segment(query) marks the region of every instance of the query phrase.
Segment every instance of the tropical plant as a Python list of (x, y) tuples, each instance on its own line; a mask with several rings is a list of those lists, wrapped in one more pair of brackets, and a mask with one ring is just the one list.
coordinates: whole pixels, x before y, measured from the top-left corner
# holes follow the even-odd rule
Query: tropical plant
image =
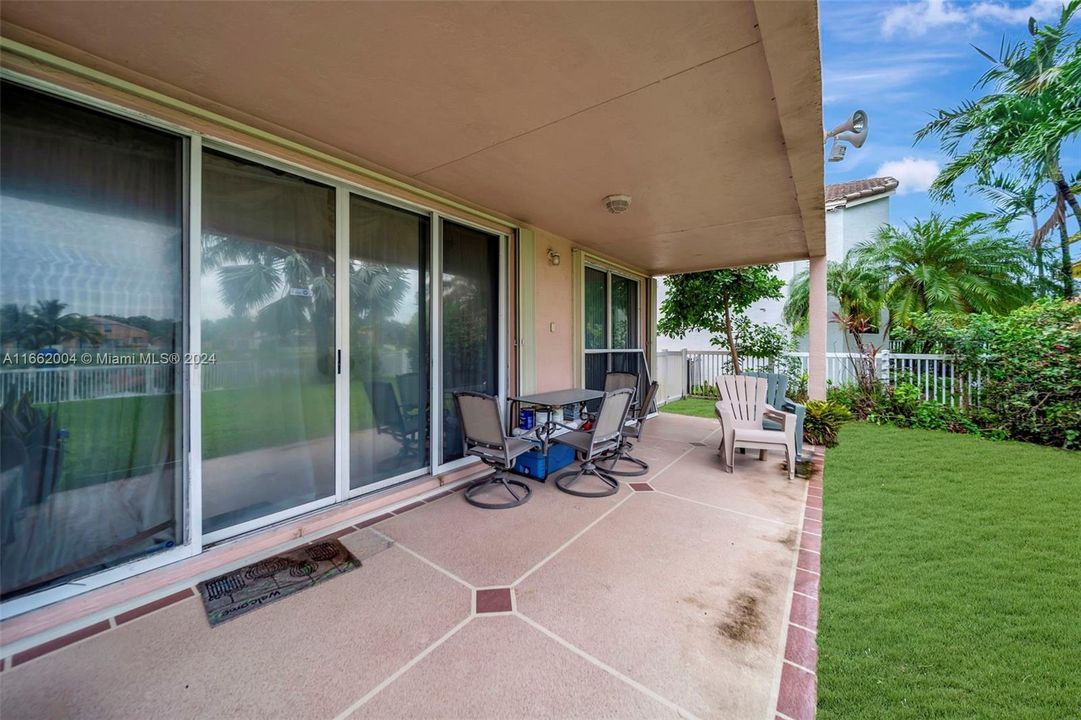
[(669, 276), (665, 281), (666, 295), (661, 304), (657, 329), (662, 335), (681, 338), (689, 331), (704, 330), (719, 338), (723, 332), (724, 342), (729, 350), (733, 371), (737, 374), (741, 373), (740, 355), (735, 333), (735, 317), (741, 315), (755, 302), (762, 299), (778, 299), (782, 297), (783, 281), (775, 275), (776, 265), (753, 266)]
[(1011, 438), (1069, 448), (1081, 448), (1081, 329), (1081, 300), (1056, 300), (1044, 299), (1005, 316), (975, 315), (963, 317), (929, 316), (917, 319), (917, 327), (940, 351), (953, 355), (963, 376), (980, 376), (978, 421), (982, 427), (996, 429)]
[(103, 339), (102, 333), (86, 316), (75, 313), (65, 313), (66, 304), (56, 299), (38, 301), (34, 306), (20, 307), (15, 304), (5, 304), (0, 312), (0, 331), (5, 345), (11, 344), (17, 347), (35, 349), (59, 344), (69, 340), (75, 340), (96, 345), (101, 343)]
[(1046, 276), (1046, 269), (1044, 241), (1047, 228), (1042, 229), (1039, 220), (1040, 213), (1052, 202), (1040, 192), (1044, 179), (1001, 174), (993, 174), (981, 178), (971, 187), (975, 192), (991, 202), (994, 208), (993, 214), (988, 216), (994, 228), (1000, 232), (1006, 232), (1017, 221), (1023, 219), (1031, 223), (1032, 233), (1027, 243), (1033, 251), (1037, 277), (1034, 291), (1039, 298), (1047, 295), (1050, 288)]
[(804, 419), (804, 441), (816, 445), (828, 447), (834, 447), (837, 443), (837, 436), (841, 426), (845, 423), (852, 420), (852, 414), (845, 406), (838, 403), (816, 400), (811, 400), (806, 403), (806, 411)]
[[(877, 331), (885, 308), (883, 287), (884, 279), (879, 268), (856, 262), (851, 252), (842, 261), (827, 263), (827, 292), (838, 301), (838, 310), (833, 313), (833, 321), (844, 330), (848, 350), (855, 353), (852, 361), (859, 385), (870, 393), (877, 385), (877, 356), (881, 349), (865, 336)], [(809, 268), (796, 273), (790, 285), (790, 292), (783, 309), (784, 320), (796, 333), (804, 333), (808, 330), (810, 301)]]
[(1069, 297), (1073, 292), (1068, 233), (1065, 228), (1067, 207), (1071, 208), (1081, 229), (1081, 207), (1061, 165), (1061, 145), (1081, 131), (1081, 45), (1072, 40), (1068, 25), (1081, 6), (1081, 0), (1072, 0), (1064, 5), (1057, 23), (1041, 26), (1033, 19), (1028, 20), (1031, 43), (1002, 44), (997, 57), (976, 48), (993, 65), (977, 82), (977, 87), (989, 89), (983, 97), (963, 103), (955, 109), (938, 111), (938, 116), (916, 133), (917, 142), (933, 135), (939, 137), (940, 147), (952, 158), (931, 186), (931, 193), (941, 199), (952, 199), (955, 183), (967, 172), (974, 171), (980, 176), (990, 176), (998, 166), (1020, 167), (1023, 172), (1044, 178), (1052, 184), (1056, 197), (1053, 212), (1042, 228), (1043, 234), (1058, 226), (1062, 242), (1062, 264), (1060, 270), (1064, 296)]
[(934, 311), (960, 313), (982, 312), (1002, 314), (1031, 301), (1031, 294), (1024, 280), (1028, 274), (1026, 253), (1022, 245), (1014, 238), (994, 232), (978, 213), (957, 219), (944, 219), (935, 213), (925, 220), (916, 220), (902, 228), (890, 225), (883, 225), (870, 241), (863, 242), (850, 252), (858, 265), (872, 267), (887, 282), (883, 299), (890, 313), (889, 325), (906, 325), (912, 313)]

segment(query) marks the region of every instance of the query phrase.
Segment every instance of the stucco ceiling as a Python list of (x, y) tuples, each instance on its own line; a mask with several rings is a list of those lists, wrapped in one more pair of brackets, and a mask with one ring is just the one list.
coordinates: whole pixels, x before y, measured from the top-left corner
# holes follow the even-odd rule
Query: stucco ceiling
[[(1, 7), (5, 35), (32, 42), (37, 32), (52, 44), (88, 53), (144, 84), (171, 86), (204, 100), (208, 107), (334, 148), (470, 202), (542, 228), (656, 274), (820, 255), (824, 250), (820, 79), (815, 2), (471, 3), (365, 3), (27, 2), (8, 0)], [(631, 211), (616, 217), (606, 212), (601, 198), (616, 192), (633, 196)]]

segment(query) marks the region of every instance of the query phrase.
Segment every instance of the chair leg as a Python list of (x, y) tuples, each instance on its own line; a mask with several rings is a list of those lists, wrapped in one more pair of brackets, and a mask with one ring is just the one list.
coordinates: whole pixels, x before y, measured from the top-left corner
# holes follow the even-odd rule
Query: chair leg
[[(560, 474), (555, 477), (554, 483), (558, 489), (566, 493), (580, 497), (603, 497), (615, 494), (619, 489), (619, 483), (617, 479), (607, 472), (602, 470), (591, 460), (586, 460), (578, 469), (565, 472)], [(571, 486), (577, 483), (584, 475), (590, 475), (599, 478), (608, 488), (598, 491), (584, 491), (575, 489)]]
[[(610, 456), (602, 459), (602, 461), (611, 459), (611, 463), (609, 467), (603, 469), (603, 471), (611, 475), (622, 476), (638, 476), (645, 475), (649, 470), (649, 464), (644, 461), (632, 456), (629, 452), (633, 447), (630, 442), (625, 442), (620, 444)], [(620, 461), (632, 463), (639, 469), (629, 470), (616, 470), (615, 467)]]
[[(530, 499), (532, 491), (528, 485), (520, 481), (506, 479), (506, 470), (497, 470), (492, 476), (479, 480), (468, 488), (464, 493), (465, 500), (474, 506), (486, 509), (508, 509), (522, 505)], [(491, 487), (501, 487), (507, 491), (513, 499), (502, 503), (495, 503), (478, 500), (475, 496)], [(514, 488), (519, 488), (522, 492), (516, 493)]]

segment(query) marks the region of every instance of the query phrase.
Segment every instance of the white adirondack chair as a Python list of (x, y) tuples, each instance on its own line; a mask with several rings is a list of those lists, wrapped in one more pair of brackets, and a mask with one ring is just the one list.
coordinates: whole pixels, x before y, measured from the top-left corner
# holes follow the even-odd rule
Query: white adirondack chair
[[(791, 413), (783, 412), (767, 404), (766, 399), (768, 381), (764, 378), (745, 375), (720, 376), (716, 381), (720, 398), (715, 405), (715, 413), (721, 425), (721, 441), (719, 449), (724, 459), (727, 472), (732, 472), (736, 448), (759, 449), (759, 460), (764, 460), (766, 451), (770, 449), (784, 449), (789, 477), (794, 478), (796, 416)], [(780, 430), (763, 429), (762, 418), (773, 420), (782, 426)]]

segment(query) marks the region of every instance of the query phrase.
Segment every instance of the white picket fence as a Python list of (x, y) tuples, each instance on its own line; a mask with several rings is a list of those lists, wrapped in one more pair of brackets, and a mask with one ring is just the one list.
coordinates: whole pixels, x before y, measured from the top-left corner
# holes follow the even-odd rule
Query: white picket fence
[[(167, 364), (155, 365), (140, 365), (131, 364), (104, 366), (64, 366), (0, 370), (0, 398), (7, 396), (9, 388), (14, 388), (19, 397), (29, 392), (34, 403), (51, 403), (114, 397), (173, 394), (176, 390), (176, 366)], [(202, 383), (204, 391), (238, 388), (253, 384), (256, 379), (254, 363), (250, 361), (236, 361), (202, 365)]]
[[(913, 354), (881, 352), (876, 361), (876, 374), (885, 383), (909, 382), (919, 388), (924, 399), (934, 400), (948, 405), (978, 403), (980, 378), (979, 374), (972, 378), (963, 377), (952, 357), (947, 355)], [(656, 378), (661, 384), (661, 398), (666, 402), (688, 395), (700, 394), (705, 386), (712, 386), (719, 375), (732, 373), (728, 350), (696, 351), (658, 351)], [(835, 386), (856, 383), (857, 353), (827, 353), (827, 382)], [(744, 371), (770, 370), (769, 360), (748, 357), (740, 359)], [(802, 373), (808, 372), (809, 354), (805, 352), (791, 352), (784, 355), (798, 360)]]

